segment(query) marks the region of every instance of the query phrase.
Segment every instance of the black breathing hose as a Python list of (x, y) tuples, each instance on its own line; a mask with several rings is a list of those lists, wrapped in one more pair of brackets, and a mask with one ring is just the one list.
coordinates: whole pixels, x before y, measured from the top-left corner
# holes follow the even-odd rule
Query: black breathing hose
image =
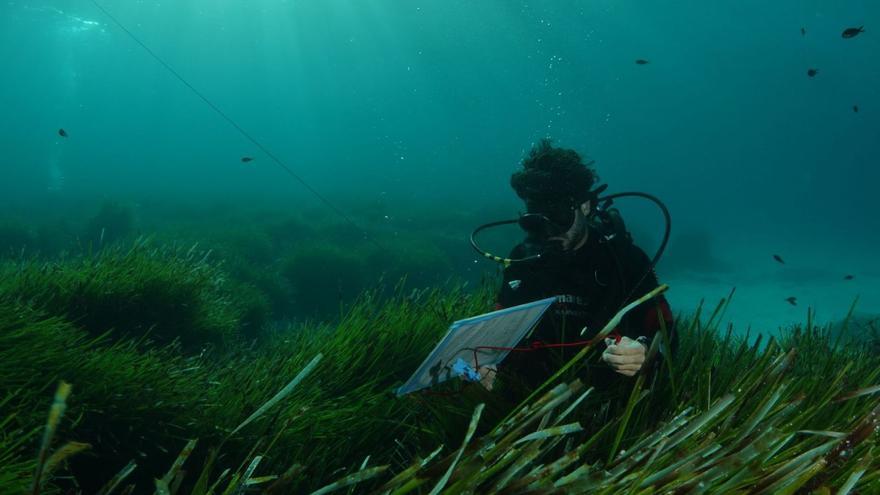
[[(611, 205), (614, 199), (622, 197), (640, 197), (650, 200), (658, 206), (664, 216), (665, 226), (663, 238), (650, 264), (645, 276), (653, 270), (665, 251), (669, 240), (671, 229), (671, 216), (665, 204), (657, 197), (647, 193), (639, 192), (620, 192), (596, 198), (596, 209), (601, 213)], [(508, 266), (513, 263), (529, 261), (542, 258), (540, 254), (518, 259), (503, 258), (487, 252), (479, 247), (476, 241), (476, 235), (481, 231), (498, 226), (519, 223), (517, 219), (492, 222), (479, 226), (470, 234), (470, 244), (477, 252), (485, 257)]]
[(661, 211), (664, 217), (665, 223), (663, 238), (650, 264), (650, 269), (654, 269), (665, 251), (668, 243), (671, 231), (671, 216), (665, 204), (657, 197), (647, 193), (639, 192), (622, 192), (608, 195), (597, 199), (597, 203), (607, 203), (603, 208), (607, 208), (615, 198), (624, 197), (641, 197), (649, 200), (655, 203)]

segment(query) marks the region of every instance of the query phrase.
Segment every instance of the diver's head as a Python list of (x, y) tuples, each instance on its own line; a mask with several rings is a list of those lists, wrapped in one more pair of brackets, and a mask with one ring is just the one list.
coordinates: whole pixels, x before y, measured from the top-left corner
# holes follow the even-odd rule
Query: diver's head
[(591, 199), (590, 191), (597, 178), (595, 171), (591, 168), (592, 162), (584, 163), (580, 155), (574, 150), (554, 147), (550, 139), (543, 139), (534, 146), (522, 164), (523, 169), (516, 172), (511, 176), (511, 185), (518, 196), (525, 202), (526, 213), (521, 216), (519, 224), (531, 237), (546, 238), (561, 235), (572, 227), (576, 217), (575, 212)]

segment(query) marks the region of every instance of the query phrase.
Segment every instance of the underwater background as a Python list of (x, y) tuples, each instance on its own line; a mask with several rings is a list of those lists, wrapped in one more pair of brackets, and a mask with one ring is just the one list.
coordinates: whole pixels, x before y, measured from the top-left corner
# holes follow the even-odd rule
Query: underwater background
[[(0, 493), (20, 493), (31, 484), (93, 494), (129, 462), (139, 462), (130, 490), (160, 482), (207, 494), (204, 481), (266, 454), (258, 473), (272, 472), (304, 493), (381, 463), (398, 474), (442, 444), (458, 447), (477, 402), (487, 404), (478, 437), (515, 406), (473, 386), (460, 396), (391, 398), (392, 392), (422, 362), (452, 321), (490, 311), (501, 267), (474, 252), (467, 238), (476, 227), (525, 210), (508, 183), (533, 145), (545, 137), (592, 160), (606, 192), (641, 191), (660, 197), (672, 214), (672, 236), (657, 271), (681, 328), (680, 355), (657, 366), (669, 380), (625, 382), (622, 404), (590, 396), (574, 414), (591, 436), (581, 454), (594, 466), (643, 469), (642, 479), (677, 462), (682, 452), (719, 456), (719, 465), (752, 467), (710, 486), (776, 490), (788, 478), (819, 488), (849, 486), (880, 493), (880, 469), (875, 458), (880, 372), (880, 195), (880, 3), (868, 1), (594, 1), (90, 0), (0, 1)], [(625, 197), (616, 201), (637, 244), (652, 256), (663, 238), (663, 217), (653, 204)], [(703, 425), (657, 446), (654, 466), (617, 459), (673, 417)], [(481, 233), (481, 246), (504, 256), (523, 234), (514, 225)], [(167, 466), (198, 437), (188, 478)], [(811, 470), (819, 441), (803, 432), (824, 437), (823, 452), (854, 454)], [(41, 470), (56, 438), (91, 443), (59, 446), (60, 461)], [(711, 441), (767, 456), (761, 463), (734, 450), (701, 451)], [(667, 488), (690, 486), (697, 471), (681, 470)], [(46, 418), (49, 399), (62, 379), (53, 407), (72, 409)], [(290, 379), (313, 372), (294, 391)], [(718, 320), (710, 314), (732, 299)]]
[[(458, 253), (446, 275), (474, 278), (474, 272), (496, 269), (470, 251), (465, 238), (477, 224), (514, 216), (522, 209), (507, 182), (532, 143), (545, 136), (592, 159), (609, 192), (636, 190), (659, 195), (673, 213), (673, 238), (658, 274), (673, 287), (669, 295), (676, 309), (690, 309), (701, 296), (713, 300), (738, 287), (731, 315), (741, 325), (773, 326), (803, 317), (805, 306), (816, 307), (819, 318), (839, 318), (860, 293), (859, 311), (878, 312), (880, 265), (873, 254), (880, 234), (877, 189), (880, 145), (880, 39), (870, 32), (880, 6), (868, 1), (692, 2), (328, 1), (261, 1), (107, 2), (100, 3), (141, 41), (317, 191), (354, 218), (367, 207), (380, 208), (384, 224), (361, 226), (380, 242), (393, 244), (395, 233), (415, 225), (438, 224), (461, 242), (444, 248)], [(0, 190), (4, 214), (29, 223), (70, 211), (70, 205), (108, 200), (125, 202), (161, 230), (160, 205), (170, 222), (176, 206), (225, 204), (226, 209), (334, 213), (221, 118), (89, 1), (7, 1), (0, 5), (0, 55), (3, 61)], [(662, 218), (653, 207), (632, 199), (619, 202), (640, 246), (653, 253), (662, 232)], [(867, 32), (850, 39), (841, 38), (843, 28), (865, 25)], [(505, 254), (516, 231), (492, 247)], [(797, 308), (784, 302), (788, 296), (798, 296)], [(782, 255), (787, 265), (778, 265), (770, 255)], [(56, 135), (57, 127), (69, 131), (67, 140)], [(202, 223), (220, 219), (207, 212)]]

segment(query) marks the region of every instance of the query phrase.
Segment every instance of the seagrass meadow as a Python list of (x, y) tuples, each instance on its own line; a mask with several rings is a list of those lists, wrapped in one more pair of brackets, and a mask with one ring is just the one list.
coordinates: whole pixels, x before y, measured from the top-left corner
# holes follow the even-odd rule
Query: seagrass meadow
[[(0, 0), (0, 495), (491, 494), (729, 494), (880, 495), (880, 194), (880, 2), (805, 0)], [(473, 352), (474, 363), (433, 359), (444, 348)], [(481, 352), (512, 353), (489, 369)], [(431, 387), (408, 386), (431, 373)]]
[[(303, 321), (254, 333), (247, 318), (251, 298), (234, 298), (238, 286), (206, 252), (141, 239), (58, 260), (8, 259), (0, 279), (0, 427), (0, 492), (5, 493), (757, 493), (880, 493), (880, 464), (877, 447), (880, 424), (880, 355), (843, 321), (837, 326), (817, 325), (810, 319), (768, 337), (742, 335), (720, 325), (729, 299), (678, 319), (679, 348), (673, 360), (654, 354), (656, 370), (610, 388), (591, 383), (590, 373), (562, 373), (529, 397), (501, 385), (490, 393), (476, 385), (453, 384), (441, 393), (395, 397), (393, 391), (418, 365), (456, 315), (478, 314), (491, 306), (493, 283), (470, 288), (450, 283), (434, 289), (408, 290), (403, 286), (365, 291), (330, 322)], [(597, 351), (586, 347), (575, 361), (596, 361)]]

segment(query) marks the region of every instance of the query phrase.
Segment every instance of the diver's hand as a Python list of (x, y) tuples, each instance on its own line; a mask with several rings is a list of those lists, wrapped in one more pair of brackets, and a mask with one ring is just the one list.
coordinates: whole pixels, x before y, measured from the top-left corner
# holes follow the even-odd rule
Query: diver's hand
[(548, 240), (553, 241), (557, 241), (561, 243), (562, 249), (566, 251), (580, 248), (585, 243), (587, 236), (587, 222), (591, 209), (591, 201), (587, 201), (580, 205), (575, 211), (574, 221), (568, 231), (559, 236), (549, 237)]
[(647, 348), (641, 343), (627, 337), (623, 337), (618, 344), (614, 344), (614, 339), (606, 339), (607, 348), (602, 355), (602, 359), (612, 367), (616, 372), (626, 376), (634, 376), (641, 368), (645, 361)]
[(487, 390), (490, 391), (492, 390), (497, 371), (497, 367), (489, 365), (491, 366), (481, 366), (478, 371), (481, 377), (480, 381), (481, 385)]

